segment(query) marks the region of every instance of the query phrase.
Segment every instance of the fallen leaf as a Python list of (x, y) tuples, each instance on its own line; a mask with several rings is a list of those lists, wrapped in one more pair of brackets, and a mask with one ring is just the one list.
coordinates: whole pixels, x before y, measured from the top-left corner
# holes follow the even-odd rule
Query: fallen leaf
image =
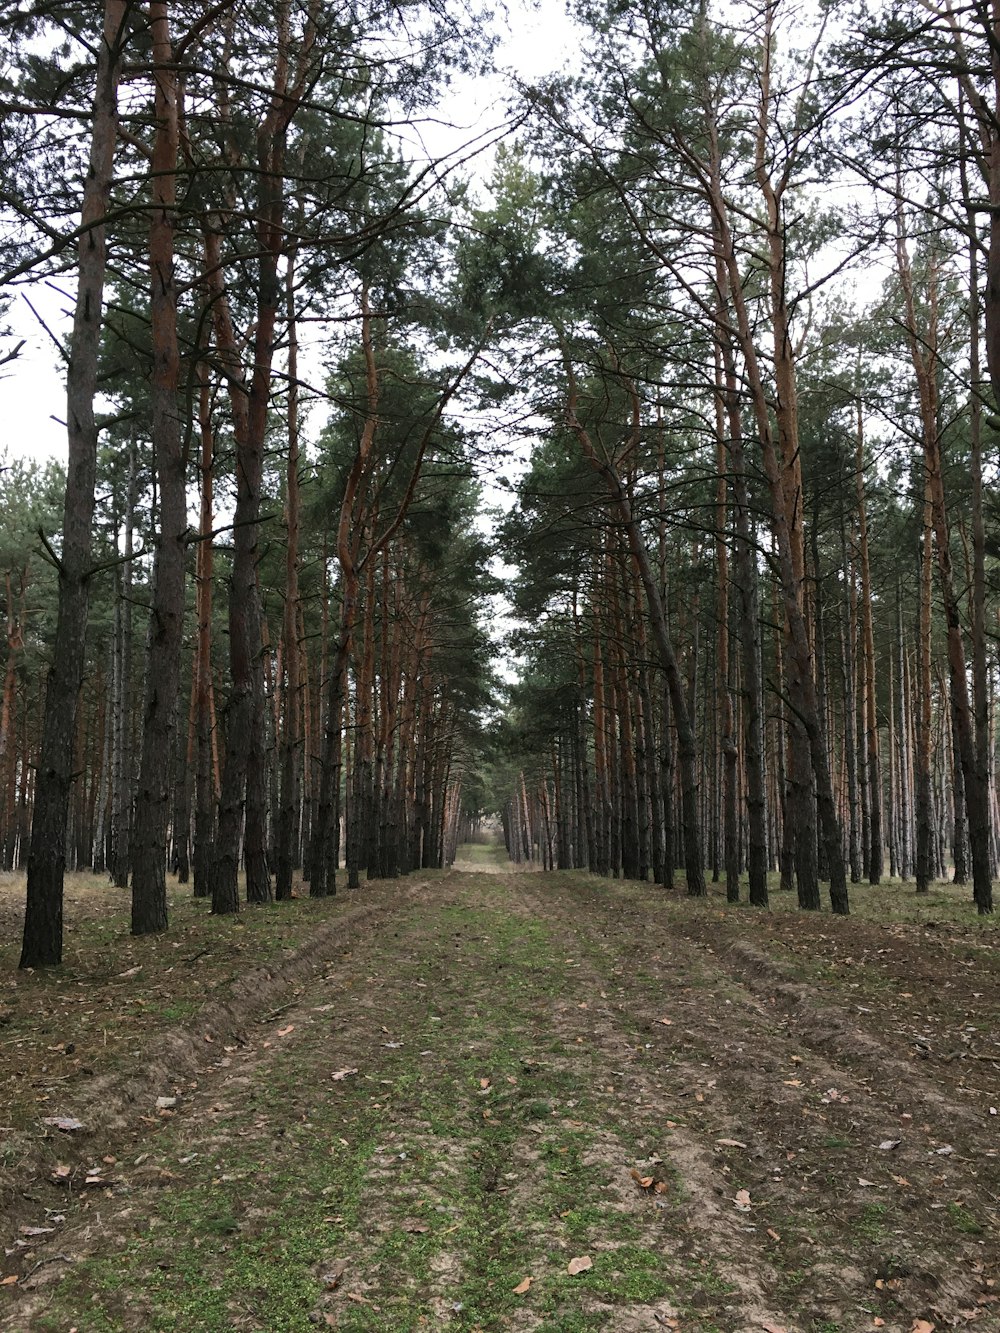
[(333, 1081), (342, 1081), (350, 1076), (355, 1075), (359, 1072), (357, 1068), (345, 1068), (332, 1073), (331, 1077)]
[(650, 1189), (654, 1183), (654, 1176), (642, 1176), (635, 1168), (631, 1168), (630, 1174), (634, 1181), (638, 1184), (641, 1189)]
[(892, 1177), (895, 1182), (901, 1187), (906, 1188), (910, 1187), (910, 1183), (908, 1179), (902, 1176), (893, 1174)]
[(534, 1279), (530, 1276), (527, 1276), (516, 1286), (512, 1289), (514, 1294), (522, 1295), (527, 1293)]
[(747, 1145), (746, 1143), (730, 1138), (720, 1138), (714, 1141), (720, 1145), (742, 1149), (746, 1149)]
[(885, 1320), (877, 1316), (873, 1316), (873, 1327), (885, 1327)]
[(31, 1237), (49, 1234), (54, 1234), (55, 1228), (51, 1227), (21, 1226), (19, 1229), (19, 1234)]
[(43, 1117), (42, 1123), (53, 1127), (68, 1133), (77, 1132), (82, 1130), (86, 1127), (82, 1122), (72, 1117), (66, 1116)]
[(18, 1275), (9, 1275), (0, 1280), (0, 1286), (9, 1286), (17, 1284), (19, 1279)]
[(276, 1031), (276, 1036), (283, 1037), (288, 1035), (294, 1031), (294, 1024), (290, 1024), (283, 1028)]
[(780, 1242), (781, 1238), (780, 1234), (775, 1230), (771, 1228), (767, 1228), (767, 1234), (770, 1238), (776, 1242)]
[(951, 1156), (954, 1152), (954, 1148), (950, 1145), (944, 1145), (941, 1147), (936, 1149), (935, 1151), (937, 1155), (946, 1156)]
[(796, 1079), (792, 1079), (788, 1080), (784, 1080), (784, 1085), (789, 1087), (798, 1088), (803, 1086), (802, 1080)]
[(574, 1276), (587, 1271), (593, 1267), (593, 1262), (590, 1256), (579, 1256), (571, 1259), (567, 1266), (567, 1271), (569, 1275)]
[(901, 1144), (902, 1140), (898, 1139), (887, 1139), (880, 1142), (878, 1146), (881, 1151), (888, 1151), (896, 1149)]
[(936, 1326), (934, 1323), (921, 1318), (917, 1318), (912, 1322), (910, 1333), (934, 1333)]
[(787, 1333), (786, 1327), (769, 1322), (764, 1322), (760, 1326), (764, 1333)]
[(491, 1085), (491, 1079), (488, 1077), (484, 1077), (479, 1079), (480, 1088), (484, 1090), (488, 1089)]
[(877, 1186), (876, 1182), (871, 1181), (861, 1177), (857, 1177), (859, 1186), (876, 1188)]
[(340, 1259), (333, 1262), (329, 1270), (322, 1275), (322, 1279), (324, 1286), (327, 1291), (332, 1291), (337, 1288), (348, 1266), (347, 1260)]
[(425, 1222), (419, 1219), (411, 1218), (403, 1220), (402, 1229), (406, 1232), (412, 1234), (423, 1234), (430, 1232), (430, 1226)]
[(742, 1212), (749, 1212), (752, 1206), (750, 1193), (745, 1189), (739, 1189), (736, 1194), (733, 1201), (737, 1209)]
[(673, 1025), (673, 1020), (666, 1018), (662, 1018), (655, 1021), (660, 1025), (669, 1026)]

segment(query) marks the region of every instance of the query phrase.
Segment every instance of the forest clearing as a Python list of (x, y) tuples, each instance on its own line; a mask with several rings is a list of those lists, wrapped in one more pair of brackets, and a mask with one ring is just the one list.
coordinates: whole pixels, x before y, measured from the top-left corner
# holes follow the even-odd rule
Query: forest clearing
[(73, 947), (61, 973), (3, 973), (0, 1061), (4, 1106), (2, 1327), (18, 1330), (303, 1330), (314, 1326), (373, 1333), (426, 1329), (633, 1333), (664, 1328), (691, 1333), (907, 1333), (1000, 1326), (998, 957), (992, 920), (980, 924), (943, 884), (921, 903), (894, 884), (862, 891), (850, 919), (779, 909), (763, 914), (716, 897), (697, 905), (656, 885), (512, 868), (499, 848), (463, 847), (455, 868), (220, 918), (178, 891), (173, 936), (130, 937), (126, 905), (95, 884), (70, 895)]

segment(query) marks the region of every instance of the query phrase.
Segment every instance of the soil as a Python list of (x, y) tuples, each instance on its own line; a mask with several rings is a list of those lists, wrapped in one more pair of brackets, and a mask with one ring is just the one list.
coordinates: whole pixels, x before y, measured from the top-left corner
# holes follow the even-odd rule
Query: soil
[[(1000, 1330), (1000, 992), (994, 930), (922, 909), (906, 920), (898, 889), (887, 920), (730, 908), (718, 896), (697, 903), (650, 885), (515, 870), (479, 855), (445, 875), (368, 886), (327, 903), (258, 909), (239, 927), (181, 907), (185, 965), (166, 943), (139, 943), (141, 997), (173, 992), (194, 1007), (171, 1020), (154, 1000), (127, 1008), (127, 1039), (119, 1037), (125, 967), (73, 957), (69, 977), (20, 980), (0, 1045), (0, 1083), (10, 1090), (0, 1327), (19, 1330), (303, 1330), (330, 1327), (357, 1333), (434, 1329), (560, 1333), (677, 1329), (692, 1333), (920, 1333), (953, 1328)], [(103, 1004), (111, 1036), (101, 1065), (93, 1049), (96, 1013), (83, 1026), (90, 1071), (54, 1083), (51, 1069), (81, 1037), (71, 1019)], [(41, 1020), (69, 986), (88, 997), (48, 1033)], [(121, 944), (120, 924), (104, 903), (103, 930)], [(57, 1116), (81, 1122), (76, 1130), (42, 1122)]]

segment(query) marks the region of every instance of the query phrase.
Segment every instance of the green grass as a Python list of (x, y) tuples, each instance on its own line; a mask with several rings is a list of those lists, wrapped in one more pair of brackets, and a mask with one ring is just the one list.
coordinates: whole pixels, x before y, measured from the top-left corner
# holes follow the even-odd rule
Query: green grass
[[(544, 925), (506, 913), (502, 893), (484, 881), (485, 909), (446, 904), (435, 909), (433, 933), (442, 984), (421, 1003), (403, 1048), (378, 1051), (382, 1082), (355, 1078), (329, 1091), (329, 1058), (307, 1067), (311, 1048), (275, 1052), (241, 1123), (262, 1125), (257, 1133), (238, 1134), (184, 1171), (184, 1179), (142, 1201), (149, 1215), (124, 1246), (81, 1261), (54, 1290), (44, 1328), (102, 1332), (133, 1326), (207, 1333), (227, 1328), (250, 1312), (273, 1333), (303, 1329), (323, 1298), (322, 1267), (338, 1255), (351, 1263), (330, 1308), (345, 1333), (397, 1333), (437, 1324), (435, 1300), (446, 1299), (458, 1328), (498, 1329), (528, 1306), (563, 1333), (602, 1327), (585, 1305), (647, 1302), (671, 1291), (676, 1274), (668, 1257), (645, 1245), (634, 1215), (614, 1207), (605, 1190), (609, 1171), (626, 1171), (625, 1161), (588, 1165), (584, 1159), (595, 1134), (615, 1133), (614, 1112), (590, 1094), (599, 1073), (593, 1055), (552, 1035), (552, 1059), (539, 1047), (536, 1013), (546, 1013), (567, 984), (567, 966)], [(401, 981), (426, 975), (428, 946), (420, 918), (400, 922), (397, 975)], [(158, 1135), (156, 1157), (170, 1165), (185, 1151), (184, 1127), (167, 1123)], [(371, 1176), (379, 1147), (393, 1147), (391, 1181), (382, 1186)], [(568, 1256), (593, 1250), (593, 1271), (573, 1279), (565, 1272)], [(457, 957), (479, 988), (447, 987), (448, 968)], [(434, 1261), (454, 1255), (457, 1269), (438, 1292)], [(429, 1229), (415, 1234), (400, 1223), (411, 1212)], [(512, 1291), (528, 1273), (537, 1280), (526, 1297)], [(346, 1290), (357, 1291), (369, 1304), (347, 1301)], [(372, 1217), (381, 1214), (387, 1225), (373, 1229)], [(416, 1053), (433, 1050), (432, 1063)], [(582, 1126), (566, 1127), (567, 1114)]]
[(954, 1202), (947, 1205), (947, 1214), (953, 1226), (960, 1232), (971, 1235), (981, 1235), (985, 1229), (963, 1205)]
[(501, 842), (489, 841), (460, 844), (457, 849), (456, 860), (460, 862), (512, 868), (506, 849)]
[(875, 1244), (882, 1242), (887, 1234), (888, 1216), (888, 1208), (882, 1204), (867, 1204), (853, 1224), (855, 1232), (869, 1242)]

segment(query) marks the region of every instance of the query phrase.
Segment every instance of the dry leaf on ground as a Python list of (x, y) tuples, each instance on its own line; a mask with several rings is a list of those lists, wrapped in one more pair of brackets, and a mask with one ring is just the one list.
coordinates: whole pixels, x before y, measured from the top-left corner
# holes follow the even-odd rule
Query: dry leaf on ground
[(339, 1285), (348, 1266), (347, 1260), (340, 1259), (333, 1262), (327, 1271), (323, 1273), (322, 1280), (327, 1291), (335, 1290)]
[(514, 1294), (522, 1295), (528, 1291), (534, 1279), (531, 1276), (527, 1276), (516, 1286), (512, 1289)]
[(571, 1259), (567, 1266), (567, 1271), (569, 1275), (574, 1276), (589, 1270), (593, 1267), (593, 1262), (590, 1256), (579, 1256)]
[(355, 1075), (359, 1072), (357, 1068), (346, 1068), (332, 1073), (331, 1078), (334, 1081), (341, 1081), (350, 1076)]

